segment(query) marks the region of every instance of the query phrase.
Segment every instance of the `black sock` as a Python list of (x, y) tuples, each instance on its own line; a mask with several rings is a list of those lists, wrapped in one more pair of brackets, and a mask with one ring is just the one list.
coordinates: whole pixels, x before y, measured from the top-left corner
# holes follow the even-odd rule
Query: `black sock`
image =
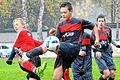
[(32, 58), (36, 56), (42, 55), (43, 53), (41, 48), (39, 47), (37, 47), (27, 52), (26, 55), (27, 57)]
[(108, 80), (114, 80), (116, 78), (112, 78), (110, 76)]

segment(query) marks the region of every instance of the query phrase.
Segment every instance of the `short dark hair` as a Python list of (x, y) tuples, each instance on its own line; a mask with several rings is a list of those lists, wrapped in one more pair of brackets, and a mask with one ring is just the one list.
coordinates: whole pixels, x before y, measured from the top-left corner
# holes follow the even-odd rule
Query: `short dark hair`
[(105, 15), (103, 14), (99, 14), (97, 18), (97, 22), (99, 18), (104, 18), (105, 21)]
[(72, 11), (73, 10), (72, 6), (70, 2), (64, 2), (60, 5), (60, 9), (62, 7), (67, 7), (69, 11)]

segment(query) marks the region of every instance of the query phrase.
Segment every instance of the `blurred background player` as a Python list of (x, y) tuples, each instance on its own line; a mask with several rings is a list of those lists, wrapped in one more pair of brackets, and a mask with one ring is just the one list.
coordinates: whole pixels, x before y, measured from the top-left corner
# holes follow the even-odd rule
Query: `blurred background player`
[(94, 39), (90, 36), (91, 35), (86, 32), (84, 32), (81, 39), (81, 45), (79, 46), (81, 46), (79, 54), (72, 64), (72, 71), (74, 75), (73, 76), (74, 80), (93, 80), (92, 69), (92, 59), (91, 46), (94, 45)]
[[(20, 49), (22, 52), (26, 52), (36, 47), (41, 45), (42, 43), (38, 41), (33, 39), (32, 34), (26, 29), (26, 25), (23, 19), (21, 18), (16, 18), (13, 22), (13, 26), (16, 32), (17, 32), (17, 36), (13, 46), (13, 48), (9, 57), (7, 61), (5, 62), (10, 65), (11, 65), (14, 57), (15, 57), (16, 54), (15, 49), (16, 48)], [(46, 67), (46, 65), (45, 61), (41, 67), (41, 60), (39, 56), (35, 56), (37, 57), (32, 58), (28, 61), (23, 61), (21, 56), (20, 58), (19, 61), (19, 66), (20, 64), (21, 69), (27, 72), (28, 72), (27, 79), (30, 80), (40, 80), (40, 78), (38, 77), (42, 76), (43, 72), (44, 71)], [(19, 54), (22, 56), (24, 54)]]
[(101, 74), (102, 74), (99, 78), (99, 80), (114, 80), (115, 78), (115, 73), (116, 69), (115, 65), (113, 61), (112, 55), (113, 51), (112, 46), (110, 45), (112, 41), (112, 38), (111, 31), (110, 27), (106, 26), (105, 25), (106, 19), (105, 21), (105, 16), (102, 14), (100, 14), (97, 19), (97, 23), (99, 35), (100, 45), (100, 46), (94, 49), (98, 51), (95, 51), (95, 56), (94, 54), (96, 62), (99, 68)]

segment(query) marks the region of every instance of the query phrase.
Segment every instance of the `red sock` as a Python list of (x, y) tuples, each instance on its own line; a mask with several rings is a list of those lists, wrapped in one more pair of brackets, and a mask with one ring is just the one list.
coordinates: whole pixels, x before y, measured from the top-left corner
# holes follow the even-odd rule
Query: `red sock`
[(36, 66), (30, 62), (27, 61), (22, 63), (22, 67), (29, 71), (34, 72), (35, 74)]
[(64, 80), (71, 80), (69, 76), (69, 69), (66, 69), (64, 73)]

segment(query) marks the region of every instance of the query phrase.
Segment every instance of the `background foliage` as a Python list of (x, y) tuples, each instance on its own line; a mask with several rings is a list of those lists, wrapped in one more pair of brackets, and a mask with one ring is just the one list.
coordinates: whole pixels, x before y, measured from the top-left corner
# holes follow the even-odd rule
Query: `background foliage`
[[(115, 7), (114, 13), (115, 11), (118, 12), (120, 11), (119, 9), (120, 5), (120, 4), (119, 0), (104, 0), (106, 1), (102, 0), (44, 0), (45, 3), (44, 4), (45, 6), (43, 18), (43, 29), (46, 29), (54, 26), (58, 20), (59, 16), (60, 18), (59, 9), (59, 5), (64, 1), (69, 1), (73, 4), (74, 10), (74, 16), (79, 17), (81, 17), (82, 16), (83, 18), (88, 19), (92, 21), (95, 21), (95, 19), (99, 13), (104, 13), (106, 16), (108, 20), (108, 23), (109, 21), (110, 23), (113, 16), (112, 17), (113, 12), (112, 14), (113, 8), (112, 9), (113, 5), (113, 1), (115, 1), (114, 7)], [(22, 17), (23, 12), (22, 5), (22, 0), (0, 0), (0, 29), (3, 29), (1, 30), (12, 28), (12, 21), (13, 19), (18, 17)], [(37, 31), (38, 16), (39, 14), (40, 0), (26, 0), (27, 20), (28, 18), (27, 24), (28, 22), (29, 26), (32, 30), (36, 29)], [(116, 14), (118, 14), (117, 12)]]

